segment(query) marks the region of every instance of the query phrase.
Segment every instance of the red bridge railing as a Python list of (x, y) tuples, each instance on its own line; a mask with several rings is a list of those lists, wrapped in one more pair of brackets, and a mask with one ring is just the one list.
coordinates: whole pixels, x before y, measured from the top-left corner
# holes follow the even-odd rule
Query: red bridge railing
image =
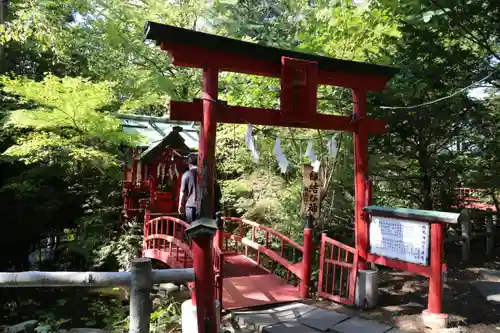
[(144, 226), (144, 233), (143, 256), (159, 260), (173, 268), (179, 268), (192, 267), (192, 253), (190, 245), (185, 239), (185, 231), (190, 225), (177, 218), (166, 216), (162, 216), (146, 222)]
[[(224, 227), (221, 247), (217, 241), (214, 241), (212, 254), (215, 277), (215, 296), (222, 305), (224, 269), (224, 258), (237, 254), (242, 254), (252, 260), (266, 271), (282, 277), (289, 283), (296, 285), (302, 280), (304, 275), (303, 262), (303, 246), (280, 233), (270, 228), (246, 219), (233, 217), (223, 217)], [(170, 216), (161, 216), (146, 222), (144, 228), (143, 256), (161, 261), (173, 268), (193, 267), (193, 256), (190, 242), (186, 239), (185, 231), (190, 225), (184, 221)]]
[(298, 279), (302, 279), (303, 273), (302, 264), (303, 246), (280, 233), (270, 228), (249, 220), (241, 218), (229, 217), (223, 217), (224, 223), (224, 236), (223, 249), (224, 253), (236, 253), (243, 254), (270, 272), (282, 276), (288, 282), (296, 283), (296, 279), (292, 279), (291, 273)]

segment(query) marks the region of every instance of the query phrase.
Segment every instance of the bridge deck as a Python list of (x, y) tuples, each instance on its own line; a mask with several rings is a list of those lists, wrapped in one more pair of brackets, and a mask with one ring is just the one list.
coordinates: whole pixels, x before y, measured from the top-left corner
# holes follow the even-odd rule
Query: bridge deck
[(260, 267), (257, 263), (249, 258), (242, 255), (236, 254), (225, 258), (223, 269), (223, 309), (230, 309), (245, 308), (254, 306), (295, 301), (299, 299), (298, 287), (286, 283), (284, 280)]
[[(253, 260), (243, 255), (237, 254), (225, 255), (223, 267), (223, 308), (227, 310), (245, 308), (254, 306), (281, 303), (295, 301), (299, 299), (298, 287), (286, 283), (286, 281), (262, 268)], [(184, 261), (185, 256), (183, 251), (179, 249), (168, 251), (168, 247), (166, 251), (162, 249), (148, 249), (144, 251), (143, 256), (157, 259), (166, 263), (172, 268), (177, 268), (192, 267), (192, 262), (188, 255)]]

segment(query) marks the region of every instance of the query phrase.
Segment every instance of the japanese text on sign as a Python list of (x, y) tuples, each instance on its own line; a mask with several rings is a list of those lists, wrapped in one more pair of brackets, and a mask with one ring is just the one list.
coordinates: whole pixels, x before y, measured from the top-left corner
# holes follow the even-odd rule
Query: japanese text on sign
[(320, 180), (319, 173), (313, 172), (313, 167), (309, 165), (304, 165), (303, 170), (303, 190), (302, 209), (302, 213), (308, 216), (312, 216), (315, 218), (319, 218), (320, 208), (320, 202), (321, 184)]
[(384, 217), (372, 216), (370, 223), (369, 237), (370, 241), (370, 252), (374, 254), (393, 259), (397, 259), (403, 261), (427, 266), (429, 255), (429, 224), (424, 222), (404, 220)]

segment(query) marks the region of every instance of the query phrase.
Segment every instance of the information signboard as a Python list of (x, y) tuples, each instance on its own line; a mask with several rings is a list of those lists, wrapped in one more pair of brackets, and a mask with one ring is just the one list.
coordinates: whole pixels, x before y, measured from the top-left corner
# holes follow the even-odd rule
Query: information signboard
[(371, 216), (369, 232), (370, 246), (370, 252), (377, 255), (389, 258), (426, 266), (429, 265), (429, 243), (430, 227), (429, 223), (425, 222), (416, 221), (376, 216)]
[(320, 195), (321, 189), (320, 174), (315, 172), (314, 171), (312, 165), (303, 165), (303, 191), (302, 208), (301, 210), (304, 215), (308, 216), (312, 216), (316, 219), (319, 218), (320, 210)]

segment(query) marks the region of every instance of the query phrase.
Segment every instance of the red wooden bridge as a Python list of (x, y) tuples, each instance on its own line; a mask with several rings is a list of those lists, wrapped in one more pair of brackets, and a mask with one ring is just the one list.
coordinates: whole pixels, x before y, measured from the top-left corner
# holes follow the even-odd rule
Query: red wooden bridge
[[(304, 263), (304, 247), (278, 232), (267, 227), (246, 219), (231, 217), (223, 217), (224, 229), (219, 231), (213, 242), (213, 264), (215, 276), (215, 294), (222, 306), (226, 310), (293, 301), (300, 299), (299, 293), (300, 285), (308, 269)], [(318, 293), (335, 301), (346, 304), (353, 304), (356, 273), (357, 250), (337, 242), (323, 235), (321, 253), (321, 266), (318, 289)], [(171, 268), (184, 268), (193, 266), (193, 255), (190, 243), (184, 233), (189, 224), (175, 217), (163, 216), (146, 222), (144, 230), (144, 243), (143, 256), (161, 261)]]

